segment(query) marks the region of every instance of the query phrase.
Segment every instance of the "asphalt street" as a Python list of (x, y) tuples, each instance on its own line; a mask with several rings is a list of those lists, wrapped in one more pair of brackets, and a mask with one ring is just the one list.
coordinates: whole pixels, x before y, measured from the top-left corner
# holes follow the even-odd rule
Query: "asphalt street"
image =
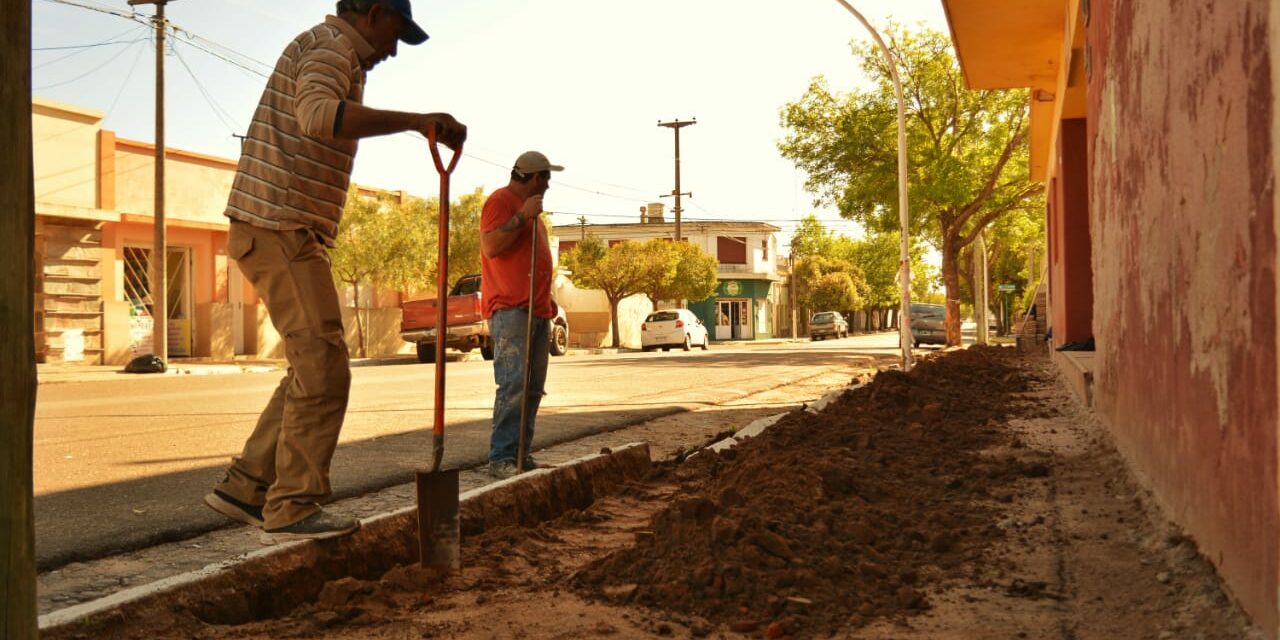
[[(39, 389), (34, 445), (37, 562), (42, 572), (70, 562), (189, 537), (227, 524), (225, 519), (206, 508), (201, 500), (250, 431), (279, 380), (279, 372), (205, 376), (124, 377), (118, 380), (42, 384)], [(538, 448), (701, 406), (713, 405), (846, 366), (859, 355), (895, 352), (896, 334), (876, 334), (840, 340), (716, 347), (706, 352), (632, 353), (553, 357), (534, 447)], [(350, 407), (331, 472), (336, 499), (412, 481), (413, 472), (429, 465), (434, 368), (409, 359), (393, 364), (354, 368)], [(465, 468), (485, 463), (494, 388), (491, 362), (471, 361), (448, 364), (445, 466)]]

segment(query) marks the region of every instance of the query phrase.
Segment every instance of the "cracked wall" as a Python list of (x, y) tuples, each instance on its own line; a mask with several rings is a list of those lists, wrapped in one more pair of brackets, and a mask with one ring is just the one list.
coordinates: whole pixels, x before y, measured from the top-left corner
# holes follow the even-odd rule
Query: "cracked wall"
[(1092, 1), (1088, 17), (1088, 71), (1092, 180), (1091, 211), (1095, 308), (1093, 321), (1099, 359), (1095, 390), (1098, 412), (1111, 424), (1121, 448), (1147, 478), (1170, 513), (1196, 538), (1247, 610), (1273, 638), (1277, 627), (1278, 508), (1277, 497), (1276, 242), (1272, 134), (1274, 103), (1271, 63), (1271, 7), (1268, 0), (1222, 0), (1212, 3)]

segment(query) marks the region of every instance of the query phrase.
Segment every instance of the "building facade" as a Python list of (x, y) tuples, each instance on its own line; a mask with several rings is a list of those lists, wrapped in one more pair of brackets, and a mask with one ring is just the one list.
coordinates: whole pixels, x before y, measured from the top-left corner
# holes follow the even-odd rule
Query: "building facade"
[[(687, 306), (711, 329), (712, 340), (753, 340), (778, 336), (780, 328), (790, 328), (790, 312), (783, 279), (780, 275), (777, 234), (781, 229), (770, 224), (758, 222), (723, 222), (683, 221), (681, 227), (682, 239), (698, 246), (718, 261), (717, 277), (719, 281), (715, 294), (705, 300), (687, 302)], [(553, 234), (559, 238), (560, 253), (571, 249), (587, 235), (594, 235), (610, 246), (625, 241), (645, 241), (656, 238), (675, 239), (675, 224), (664, 220), (662, 203), (652, 203), (643, 209), (640, 221), (633, 223), (564, 225), (553, 227)]]
[(1224, 0), (1188, 3), (1057, 0), (1011, 3), (998, 0), (944, 0), (957, 53), (971, 89), (1026, 88), (1030, 93), (1032, 173), (1045, 184), (1048, 203), (1048, 316), (1053, 346), (1094, 338), (1097, 352), (1051, 352), (1065, 374), (1112, 432), (1121, 451), (1164, 508), (1195, 539), (1202, 554), (1215, 564), (1233, 595), (1272, 639), (1280, 636), (1280, 500), (1277, 458), (1280, 372), (1277, 357), (1277, 141), (1280, 137), (1277, 91), (1280, 66), (1280, 4), (1271, 0)]
[[(152, 352), (152, 276), (150, 267), (154, 238), (154, 145), (122, 139), (102, 126), (102, 113), (33, 97), (32, 113), (36, 204), (36, 340), (38, 361), (120, 365), (139, 355)], [(283, 357), (283, 345), (252, 288), (225, 254), (228, 222), (223, 213), (236, 167), (236, 161), (170, 148), (166, 150), (165, 209), (167, 244), (168, 350), (171, 357)], [(400, 295), (384, 291), (361, 302), (375, 338), (370, 350), (377, 354), (409, 352), (398, 336)], [(352, 316), (356, 305), (348, 298), (348, 344), (357, 344)]]

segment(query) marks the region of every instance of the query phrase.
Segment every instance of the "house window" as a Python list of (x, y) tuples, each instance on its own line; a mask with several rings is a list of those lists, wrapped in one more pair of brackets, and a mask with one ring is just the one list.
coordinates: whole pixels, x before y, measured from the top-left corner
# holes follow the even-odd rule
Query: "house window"
[(761, 246), (762, 254), (762, 261), (768, 261), (769, 257), (769, 241), (766, 237), (766, 239), (762, 240)]
[(733, 237), (717, 236), (717, 259), (722, 264), (747, 264), (746, 253), (747, 241), (746, 237)]

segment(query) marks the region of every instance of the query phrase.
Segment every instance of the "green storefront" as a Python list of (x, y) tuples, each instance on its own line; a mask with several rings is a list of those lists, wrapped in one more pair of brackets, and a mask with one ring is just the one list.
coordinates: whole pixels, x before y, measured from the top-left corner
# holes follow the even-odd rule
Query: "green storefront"
[(703, 321), (708, 328), (712, 340), (749, 340), (773, 337), (773, 312), (769, 297), (773, 283), (769, 280), (721, 279), (713, 296), (704, 300), (688, 303), (688, 308)]

